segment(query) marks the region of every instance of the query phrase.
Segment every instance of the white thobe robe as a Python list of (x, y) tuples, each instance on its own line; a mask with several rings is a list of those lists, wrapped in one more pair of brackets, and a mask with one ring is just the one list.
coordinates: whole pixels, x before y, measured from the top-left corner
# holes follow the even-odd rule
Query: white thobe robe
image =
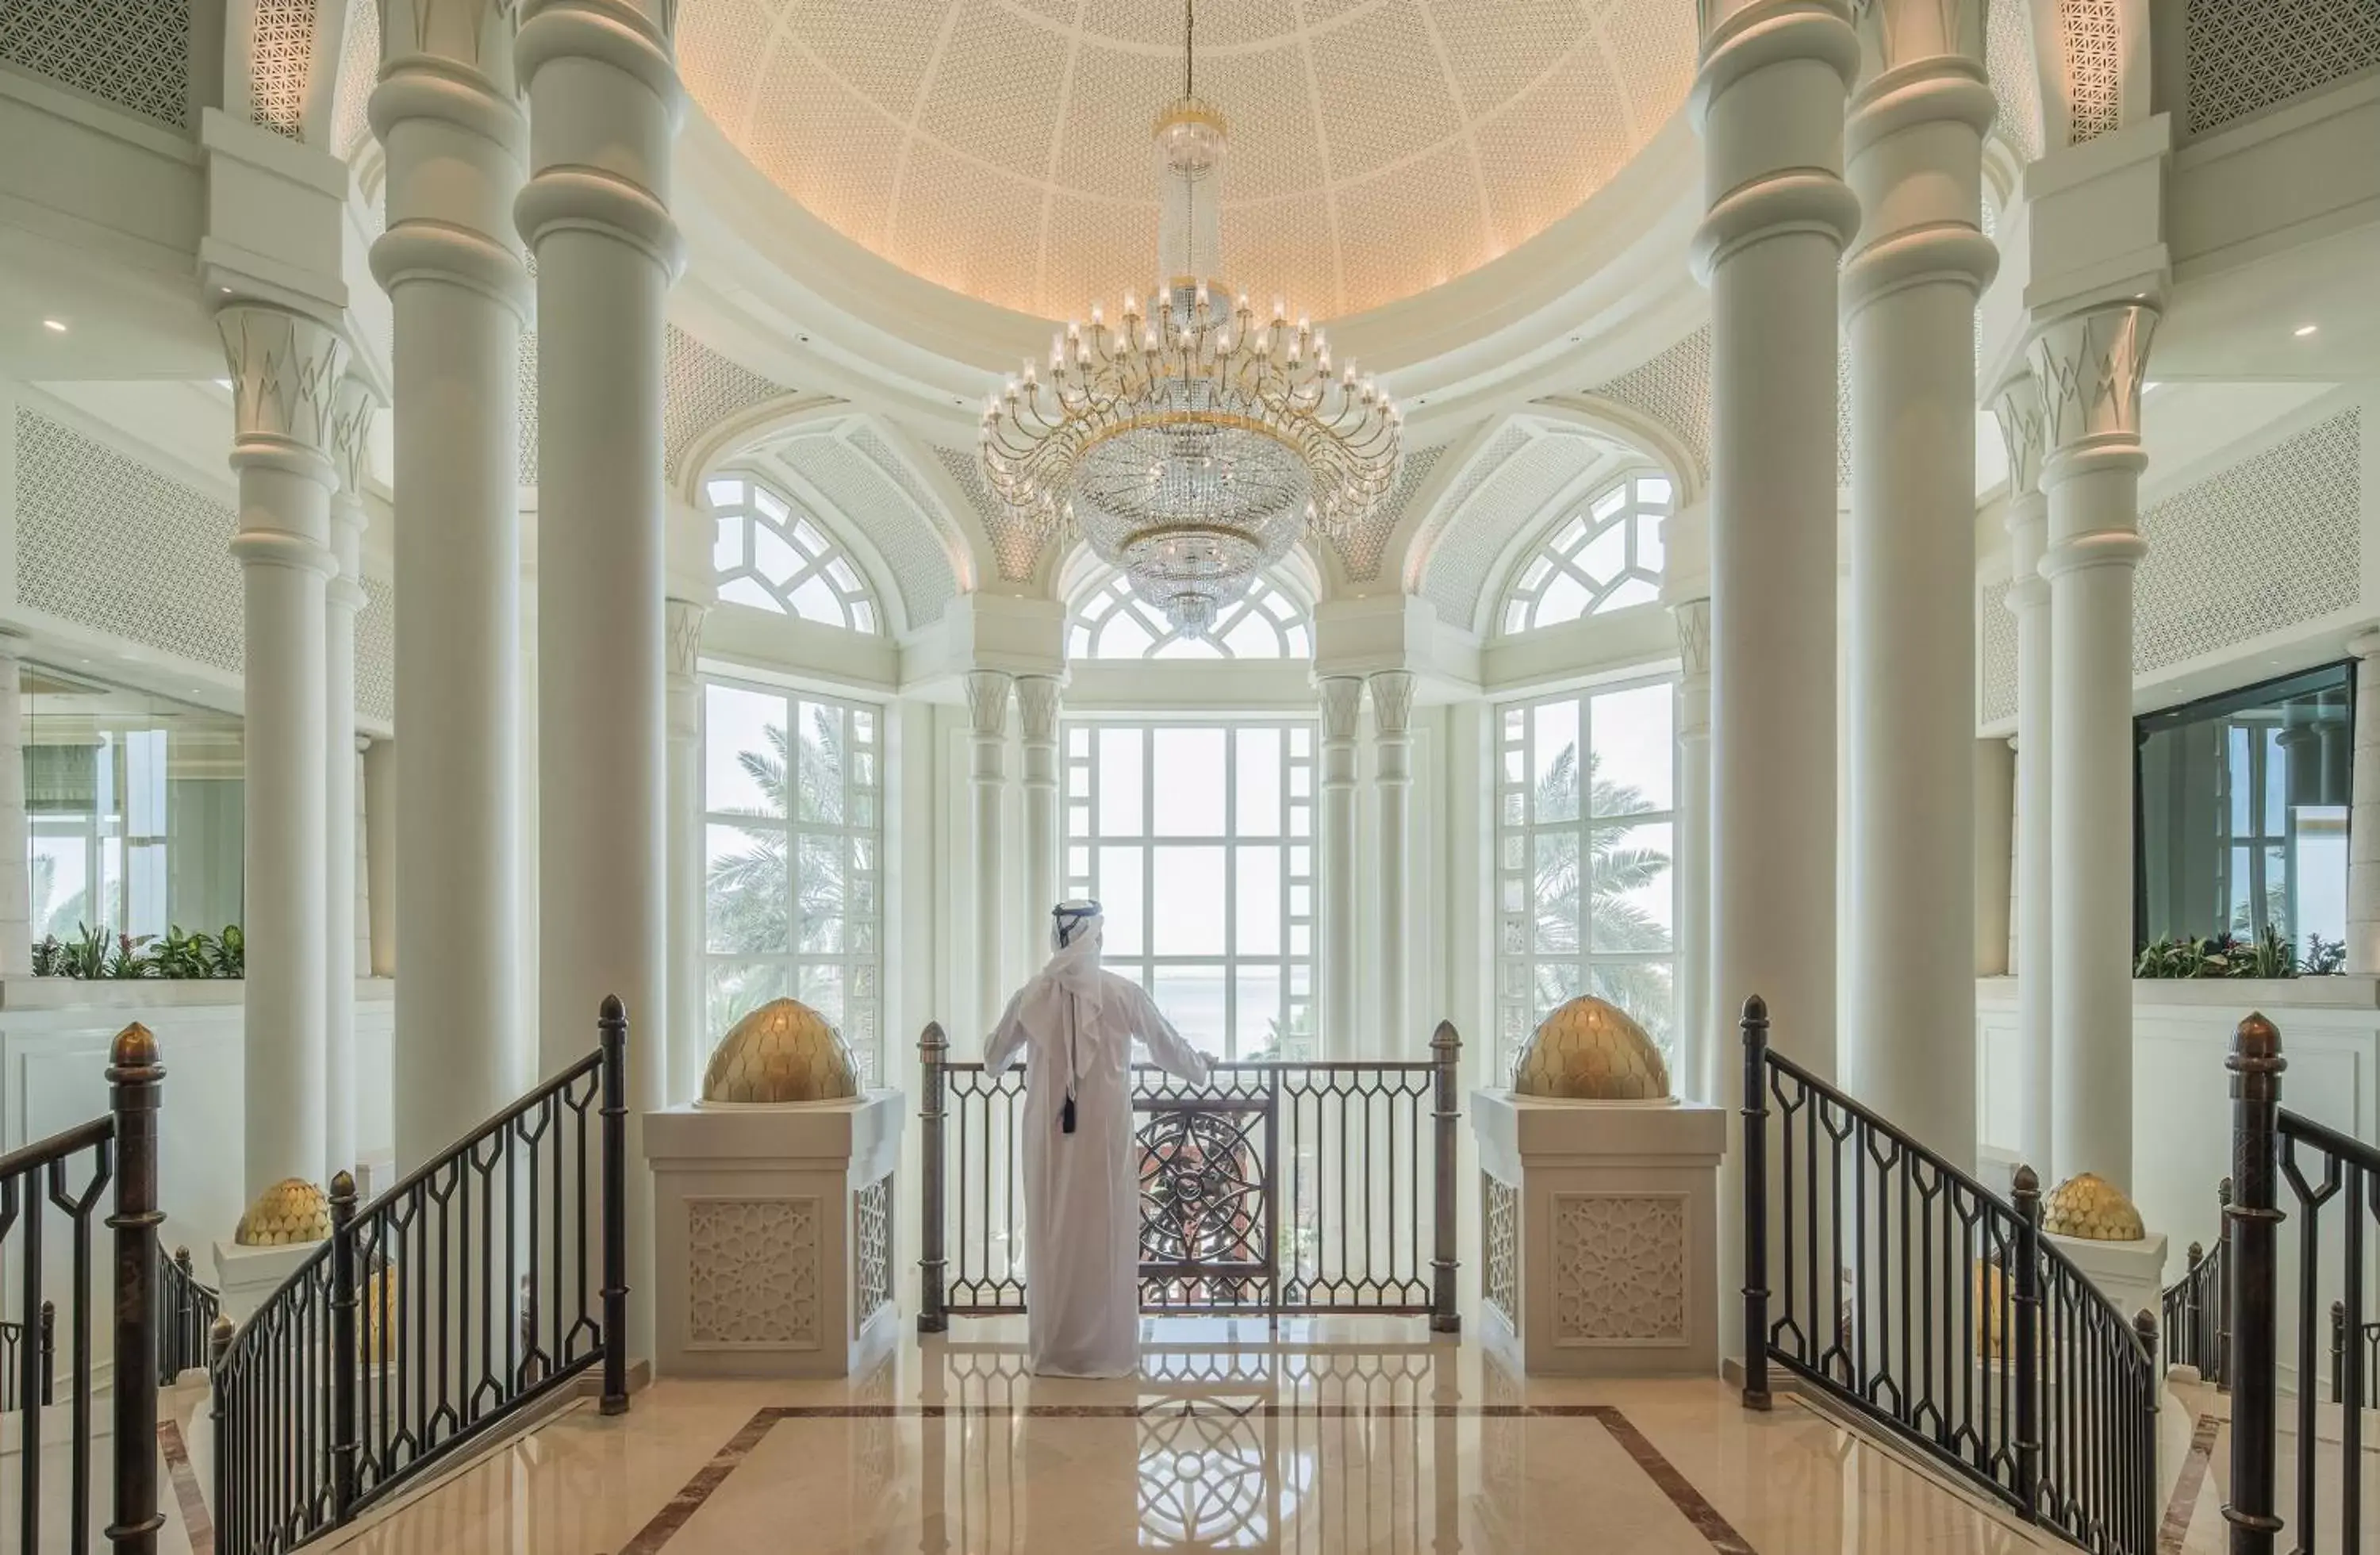
[[(1125, 1377), (1136, 1371), (1140, 1208), (1130, 1072), (1132, 1044), (1138, 1039), (1160, 1068), (1195, 1086), (1206, 1083), (1207, 1063), (1170, 1025), (1143, 988), (1097, 966), (1095, 946), (1087, 954), (1062, 950), (1047, 972), (1012, 999), (985, 1051), (986, 1072), (999, 1073), (1024, 1051), (1027, 1063), (1023, 1144), (1026, 1223), (1026, 1283), (1030, 1370), (1038, 1375), (1072, 1377)], [(1070, 1068), (1075, 1078), (1075, 1132), (1061, 1131)]]

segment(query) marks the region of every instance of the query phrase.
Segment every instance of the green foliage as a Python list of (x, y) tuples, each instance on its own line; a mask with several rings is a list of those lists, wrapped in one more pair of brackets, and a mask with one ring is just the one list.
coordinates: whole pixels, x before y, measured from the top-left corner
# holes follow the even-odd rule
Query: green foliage
[(105, 928), (79, 924), (76, 936), (64, 942), (49, 935), (32, 947), (32, 971), (36, 977), (58, 977), (88, 980), (239, 978), (244, 976), (244, 938), (238, 925), (226, 926), (220, 937), (201, 931), (186, 935), (176, 924), (162, 939), (120, 932), (111, 937)]
[[(847, 859), (844, 838), (812, 834), (789, 846), (787, 820), (833, 825), (844, 821), (846, 714), (835, 707), (815, 706), (796, 748), (793, 733), (776, 724), (765, 729), (765, 749), (739, 751), (736, 761), (762, 796), (759, 807), (729, 812), (740, 846), (710, 859), (706, 881), (706, 935), (710, 951), (758, 957), (783, 957), (790, 952), (832, 954), (842, 949), (851, 929), (845, 916)], [(782, 993), (826, 1006), (840, 1006), (834, 990), (812, 980), (833, 976), (833, 968), (804, 967), (802, 987), (782, 987), (783, 972), (777, 965), (713, 967), (709, 1009), (710, 1029), (722, 1032), (738, 1015)]]
[[(1579, 955), (1589, 948), (1579, 942), (1585, 925), (1595, 953), (1664, 954), (1671, 948), (1664, 926), (1630, 897), (1665, 877), (1672, 862), (1665, 851), (1626, 844), (1628, 816), (1655, 809), (1649, 799), (1632, 786), (1599, 776), (1591, 752), (1583, 772), (1574, 743), (1559, 753), (1538, 785), (1536, 814), (1543, 821), (1565, 821), (1580, 817), (1582, 791), (1597, 823), (1590, 832), (1588, 856), (1581, 860), (1575, 833), (1540, 832), (1534, 862), (1536, 950), (1542, 955)], [(1590, 970), (1591, 986), (1579, 987), (1577, 966), (1540, 961), (1536, 1002), (1546, 1011), (1584, 991), (1612, 1002), (1639, 1019), (1658, 1042), (1668, 1045), (1672, 973), (1665, 961), (1602, 963)]]
[(2186, 936), (2160, 938), (2142, 949), (2136, 959), (2133, 976), (2143, 979), (2180, 979), (2230, 978), (2272, 978), (2337, 975), (2344, 971), (2345, 942), (2327, 941), (2310, 933), (2304, 956), (2270, 924), (2254, 937), (2228, 933), (2205, 939)]

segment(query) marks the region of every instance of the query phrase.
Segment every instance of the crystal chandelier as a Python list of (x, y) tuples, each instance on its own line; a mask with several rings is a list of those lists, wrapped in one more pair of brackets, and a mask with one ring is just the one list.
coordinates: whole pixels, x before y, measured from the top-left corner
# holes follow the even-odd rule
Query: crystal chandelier
[(988, 480), (1005, 506), (1043, 538), (1077, 531), (1185, 637), (1203, 637), (1264, 568), (1279, 561), (1305, 533), (1342, 539), (1387, 497), (1400, 464), (1401, 411), (1350, 361), (1334, 376), (1327, 337), (1276, 298), (1266, 321), (1220, 281), (1219, 185), (1228, 132), (1222, 115), (1195, 95), (1191, 42), (1196, 18), (1186, 3), (1184, 92), (1155, 122), (1160, 195), (1159, 289), (1147, 308), (1128, 290), (1113, 329), (1099, 306), (1053, 337), (1046, 374), (1029, 358), (985, 407), (979, 450)]

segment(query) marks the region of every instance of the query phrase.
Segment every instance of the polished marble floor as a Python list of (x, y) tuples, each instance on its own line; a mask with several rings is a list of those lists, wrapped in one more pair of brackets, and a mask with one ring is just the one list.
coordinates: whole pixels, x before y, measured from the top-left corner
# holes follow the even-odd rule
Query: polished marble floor
[[(1995, 1555), (2061, 1548), (1789, 1397), (1766, 1415), (1748, 1412), (1717, 1381), (1564, 1382), (1520, 1379), (1475, 1344), (1433, 1343), (1406, 1322), (1284, 1324), (1277, 1340), (1260, 1324), (1180, 1320), (1151, 1324), (1140, 1379), (1105, 1382), (1036, 1379), (1025, 1373), (1020, 1332), (1002, 1321), (965, 1324), (946, 1340), (906, 1340), (863, 1376), (835, 1383), (659, 1382), (615, 1419), (579, 1404), (330, 1546), (368, 1555), (1093, 1555), (1106, 1551), (1282, 1551), (1306, 1555), (1557, 1551)], [(2172, 1418), (2175, 1497), (2160, 1549), (2199, 1555), (2222, 1549), (2216, 1432), (2184, 1401)], [(179, 1494), (168, 1549), (211, 1550), (204, 1530), (205, 1422), (194, 1414), (173, 1444)]]

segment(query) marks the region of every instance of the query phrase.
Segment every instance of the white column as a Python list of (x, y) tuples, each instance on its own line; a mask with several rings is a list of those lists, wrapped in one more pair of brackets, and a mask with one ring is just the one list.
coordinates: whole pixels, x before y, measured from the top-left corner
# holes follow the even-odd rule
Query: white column
[(1977, 298), (1997, 270), (1997, 251), (1980, 229), (1982, 139), (1996, 107), (1981, 62), (1960, 51), (1960, 40), (1910, 25), (1967, 8), (1902, 6), (1888, 33), (1898, 57), (1857, 93), (1846, 130), (1847, 178), (1866, 216), (1840, 281), (1850, 352), (1852, 464), (1850, 535), (1848, 853), (1850, 958), (1846, 1065), (1852, 1092), (1963, 1170), (1975, 1152), (1973, 894), (1973, 798), (1974, 721), (1974, 444), (1973, 322)]
[(1717, 22), (1707, 38), (1692, 104), (1706, 144), (1706, 183), (1714, 199), (1694, 242), (1694, 268), (1711, 287), (1713, 431), (1711, 504), (1715, 1023), (1730, 1029), (1746, 997), (1764, 996), (1773, 1015), (1776, 1047), (1828, 1080), (1835, 1073), (1837, 273), (1840, 253), (1858, 225), (1858, 202), (1840, 179), (1845, 92), (1860, 54), (1841, 0), (1758, 0)]
[(519, 629), (516, 376), (518, 335), (531, 301), (511, 221), (527, 134), (512, 82), (512, 8), (485, 0), (386, 0), (381, 80), (370, 99), (370, 121), (385, 152), (387, 226), (371, 249), (372, 273), (389, 293), (394, 312), (394, 542), (398, 611), (395, 689), (402, 719), (419, 734), (397, 743), (382, 781), (395, 786), (390, 849), (374, 851), (379, 874), (394, 882), (393, 922), (406, 973), (397, 988), (394, 1101), (397, 1169), (416, 1167), (508, 1099), (509, 1050), (518, 1025), (516, 922), (517, 662)]
[(2131, 641), (2133, 578), (2144, 547), (2138, 528), (2138, 481), (2146, 461), (2140, 440), (2139, 400), (2156, 310), (2130, 301), (2057, 320), (2040, 330), (2030, 353), (2044, 399), (2046, 452), (2040, 480), (2047, 497), (2047, 548), (2040, 566), (2050, 591), (2051, 889), (2059, 914), (2051, 945), (2051, 1040), (2055, 1060), (2053, 1148), (2058, 1176), (2093, 1172), (2130, 1195), (2132, 1179), (2133, 757)]
[(366, 868), (365, 880), (369, 896), (367, 915), (371, 938), (364, 959), (360, 962), (374, 978), (394, 978), (396, 975), (396, 814), (395, 786), (397, 745), (393, 739), (375, 740), (362, 754)]
[(2350, 808), (2346, 949), (2348, 972), (2363, 975), (2380, 973), (2380, 629), (2364, 631), (2350, 641), (2349, 649), (2357, 660)]
[(23, 760), (24, 735), (20, 688), (21, 666), (16, 637), (0, 632), (0, 976), (27, 976), (31, 970), (30, 841)]
[(1023, 675), (1014, 684), (1022, 734), (1024, 875), (1027, 928), (1045, 929), (1047, 915), (1059, 900), (1060, 800), (1059, 722), (1062, 683), (1054, 676)]
[(347, 358), (346, 344), (330, 325), (275, 307), (234, 301), (215, 314), (234, 385), (236, 433), (231, 460), (238, 483), (238, 529), (231, 547), (241, 565), (244, 599), (245, 893), (245, 1194), (251, 1199), (284, 1177), (320, 1182), (324, 1162), (326, 899), (326, 584), (336, 565), (330, 547), (334, 401)]
[(1984, 737), (1973, 741), (1974, 805), (1973, 836), (1974, 880), (1974, 912), (1973, 976), (2004, 977), (2010, 969), (2010, 952), (2013, 883), (2015, 752), (2011, 741), (1998, 737)]
[(371, 883), (370, 829), (368, 797), (368, 752), (372, 741), (360, 735), (354, 741), (350, 766), (354, 797), (352, 866), (354, 881), (353, 906), (352, 966), (357, 978), (377, 976), (374, 966), (374, 889)]
[(1375, 1052), (1366, 1055), (1391, 1059), (1420, 1054), (1428, 1039), (1414, 1029), (1410, 1014), (1409, 913), (1410, 797), (1412, 784), (1410, 723), (1415, 689), (1415, 676), (1407, 671), (1376, 673), (1368, 677), (1374, 712), (1377, 782), (1378, 791), (1376, 866), (1378, 881), (1378, 949), (1375, 970), (1381, 987), (1380, 1030)]
[(1007, 919), (1003, 892), (1002, 838), (1004, 803), (1007, 715), (1014, 677), (1001, 671), (968, 672), (964, 682), (973, 725), (971, 747), (976, 905), (975, 946), (977, 982), (976, 1031), (987, 1039), (1007, 999), (1002, 949)]
[(1319, 1057), (1327, 1061), (1347, 1060), (1364, 1049), (1357, 1031), (1356, 960), (1357, 929), (1356, 873), (1356, 735), (1365, 682), (1356, 676), (1323, 676), (1317, 683), (1322, 718), (1319, 833), (1320, 997), (1318, 1022)]
[(2022, 1157), (2047, 1184), (2059, 1181), (2053, 1137), (2052, 989), (2056, 914), (2051, 876), (2052, 844), (2051, 628), (2048, 584), (2039, 570), (2047, 544), (2047, 501), (2040, 490), (2045, 429), (2041, 386), (2028, 367), (2007, 378), (1996, 391), (1992, 407), (2002, 432), (2010, 471), (2008, 516), (2011, 580), (2005, 605), (2016, 621), (2018, 709), (2015, 743), (2013, 957), (2010, 968), (2018, 979), (2018, 1077)]
[(337, 1172), (356, 1169), (355, 1009), (358, 901), (358, 766), (355, 717), (357, 619), (367, 600), (361, 586), (361, 541), (368, 521), (361, 483), (370, 468), (369, 442), (377, 404), (368, 384), (352, 375), (342, 381), (337, 393), (334, 448), (339, 485), (331, 504), (331, 548), (337, 570), (327, 584), (324, 766), (325, 773), (324, 1020), (324, 1183)]
[(705, 806), (701, 784), (702, 689), (698, 670), (706, 603), (671, 597), (666, 603), (668, 750), (667, 796), (668, 818), (667, 966), (669, 1063), (667, 1099), (674, 1104), (695, 1099), (715, 1035), (707, 1030), (705, 943)]
[(1733, 1043), (1722, 1040), (1710, 990), (1711, 871), (1709, 866), (1711, 812), (1710, 600), (1703, 597), (1679, 600), (1672, 607), (1682, 669), (1676, 695), (1675, 824), (1672, 866), (1674, 887), (1675, 1002), (1680, 1062), (1674, 1087), (1694, 1099), (1722, 1104), (1740, 1088), (1741, 1054)]

